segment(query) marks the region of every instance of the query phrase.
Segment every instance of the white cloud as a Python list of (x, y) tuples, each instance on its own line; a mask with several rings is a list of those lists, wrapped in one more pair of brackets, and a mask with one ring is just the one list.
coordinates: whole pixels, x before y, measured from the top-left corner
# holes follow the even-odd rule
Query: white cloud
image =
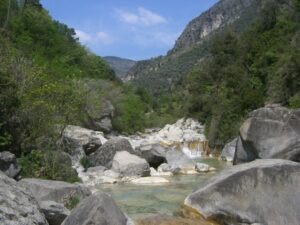
[(159, 24), (167, 23), (167, 20), (163, 17), (153, 12), (142, 7), (139, 7), (136, 13), (129, 12), (124, 10), (118, 9), (115, 10), (119, 18), (122, 22), (130, 24), (137, 25), (151, 26)]
[(176, 34), (162, 32), (158, 32), (153, 34), (154, 39), (159, 43), (161, 43), (163, 45), (170, 46), (174, 45), (177, 38), (178, 38), (179, 34), (176, 33)]
[(106, 45), (108, 45), (112, 43), (113, 43), (114, 39), (114, 38), (111, 37), (108, 33), (104, 32), (98, 32), (96, 36), (97, 37), (97, 41), (101, 42)]
[(80, 41), (84, 43), (87, 43), (92, 41), (92, 39), (93, 39), (91, 35), (83, 31), (79, 30), (75, 30), (76, 34), (76, 37), (79, 38)]
[(160, 31), (153, 32), (155, 31), (151, 32), (145, 32), (136, 34), (136, 35), (134, 38), (135, 42), (141, 46), (146, 47), (161, 47), (166, 48), (164, 47), (170, 48), (174, 45), (178, 35), (177, 33), (171, 33)]
[(113, 38), (106, 32), (100, 31), (95, 34), (96, 33), (88, 33), (80, 30), (76, 30), (76, 37), (78, 37), (81, 43), (82, 42), (84, 44), (96, 44), (109, 45), (113, 43), (114, 42), (114, 38)]

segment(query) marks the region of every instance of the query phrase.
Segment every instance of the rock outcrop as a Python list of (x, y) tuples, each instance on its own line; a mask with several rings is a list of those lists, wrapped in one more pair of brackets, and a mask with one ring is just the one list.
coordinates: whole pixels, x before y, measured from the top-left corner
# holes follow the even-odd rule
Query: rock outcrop
[(254, 111), (250, 113), (248, 119), (243, 124), (240, 129), (240, 136), (237, 144), (237, 148), (234, 160), (234, 164), (238, 164), (251, 161), (259, 158), (263, 159), (274, 158), (288, 159), (289, 160), (300, 162), (300, 109), (294, 110), (290, 110), (286, 108), (275, 105), (271, 105)]
[(112, 130), (112, 124), (111, 119), (113, 118), (115, 109), (111, 102), (107, 100), (102, 100), (100, 107), (97, 105), (93, 104), (89, 104), (87, 107), (86, 111), (88, 118), (84, 123), (87, 128), (92, 130), (101, 131), (105, 133), (110, 133)]
[(138, 176), (142, 177), (151, 175), (150, 174), (150, 167), (148, 163), (145, 159), (141, 158), (126, 151), (121, 151), (116, 153), (113, 159), (112, 167), (112, 171), (113, 170), (119, 173), (123, 176)]
[(45, 201), (54, 201), (58, 203), (67, 204), (68, 204), (68, 202), (74, 198), (81, 199), (83, 199), (91, 194), (90, 192), (85, 186), (76, 184), (72, 184), (60, 181), (56, 181), (37, 179), (22, 179), (22, 180), (18, 182), (20, 186), (22, 186), (32, 193), (36, 199), (40, 202)]
[(71, 214), (66, 218), (62, 225), (92, 225), (90, 224), (97, 225), (126, 225), (128, 220), (124, 214), (118, 207), (112, 198), (106, 194), (101, 192), (98, 192), (80, 202), (76, 208), (72, 210)]
[(185, 199), (185, 205), (196, 210), (206, 218), (213, 218), (222, 224), (230, 224), (234, 225), (243, 224), (285, 225), (295, 225), (299, 224), (300, 218), (300, 211), (299, 207), (300, 201), (300, 194), (299, 190), (300, 182), (300, 164), (291, 161), (278, 159), (267, 159), (265, 160), (257, 160), (251, 163), (247, 163), (232, 167), (215, 176), (208, 181), (205, 186), (194, 192)]
[(16, 181), (6, 176), (4, 173), (0, 172), (0, 224), (3, 225), (48, 225), (48, 224), (44, 216), (39, 207), (38, 203), (32, 195), (24, 190), (24, 188), (20, 187)]
[(104, 166), (107, 168), (111, 168), (113, 159), (116, 153), (117, 152), (122, 151), (126, 151), (132, 154), (135, 154), (136, 152), (132, 147), (128, 140), (121, 138), (113, 138), (109, 140), (108, 140), (104, 145), (99, 148), (92, 154), (88, 157), (90, 161), (92, 166)]
[(98, 149), (100, 147), (107, 141), (104, 137), (102, 132), (90, 130), (77, 126), (68, 125), (65, 129), (59, 142), (59, 144), (63, 151), (64, 151), (71, 155), (73, 163), (77, 163), (79, 162), (81, 158), (92, 153)]
[(221, 160), (231, 162), (233, 162), (234, 157), (236, 150), (238, 138), (236, 138), (230, 142), (226, 144), (222, 150), (221, 157), (220, 155)]
[[(183, 80), (188, 73), (201, 61), (208, 56), (207, 45), (211, 44), (211, 41), (214, 34), (220, 33), (230, 26), (232, 28), (237, 32), (240, 32), (250, 27), (258, 11), (262, 8), (261, 5), (266, 1), (252, 0), (220, 0), (213, 6), (211, 8), (194, 19), (188, 24), (177, 40), (174, 48), (169, 51), (167, 55), (137, 62), (129, 71), (126, 79), (137, 85), (142, 86), (152, 93), (157, 95), (172, 88), (178, 81)], [(276, 1), (279, 2), (286, 2), (284, 1)], [(172, 68), (178, 68), (175, 70)]]
[(5, 151), (6, 152), (0, 152), (0, 170), (5, 173), (8, 177), (13, 178), (17, 178), (20, 172), (21, 172), (21, 168), (17, 162), (15, 155), (9, 152)]

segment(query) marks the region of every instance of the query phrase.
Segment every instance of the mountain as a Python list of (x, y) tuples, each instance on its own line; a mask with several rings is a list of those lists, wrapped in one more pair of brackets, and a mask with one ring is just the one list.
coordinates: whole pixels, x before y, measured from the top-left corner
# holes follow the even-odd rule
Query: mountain
[(156, 112), (163, 114), (167, 112), (171, 115), (193, 117), (205, 124), (205, 133), (209, 141), (209, 146), (216, 150), (221, 149), (225, 143), (231, 140), (238, 135), (241, 123), (249, 112), (265, 105), (279, 104), (290, 108), (300, 108), (300, 0), (221, 0), (210, 9), (190, 22), (167, 55), (139, 62), (128, 72), (127, 79), (134, 84), (148, 89), (154, 96), (154, 104)]
[(146, 88), (153, 94), (158, 94), (165, 91), (173, 90), (175, 86), (183, 77), (189, 73), (194, 66), (203, 60), (207, 54), (207, 49), (213, 35), (221, 32), (226, 28), (231, 27), (238, 32), (241, 32), (251, 25), (251, 23), (255, 17), (257, 11), (265, 1), (257, 0), (221, 0), (212, 7), (210, 9), (191, 21), (177, 40), (174, 48), (170, 50), (166, 56), (162, 56), (148, 60), (140, 61), (135, 64), (129, 71), (126, 76), (126, 80), (138, 85)]
[(136, 63), (136, 61), (128, 59), (112, 56), (105, 56), (107, 57), (103, 57), (103, 58), (115, 72), (117, 77), (118, 77), (123, 80), (127, 73)]

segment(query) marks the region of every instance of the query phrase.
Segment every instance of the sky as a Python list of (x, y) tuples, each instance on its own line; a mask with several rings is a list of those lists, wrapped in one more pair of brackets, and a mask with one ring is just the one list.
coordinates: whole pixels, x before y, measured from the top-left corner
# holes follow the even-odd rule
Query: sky
[(161, 55), (165, 55), (174, 45), (176, 40), (190, 21), (215, 4), (219, 0), (41, 0), (42, 4), (49, 12), (53, 19), (57, 20), (75, 29), (80, 42), (93, 52), (101, 56), (115, 56), (137, 60), (147, 59)]

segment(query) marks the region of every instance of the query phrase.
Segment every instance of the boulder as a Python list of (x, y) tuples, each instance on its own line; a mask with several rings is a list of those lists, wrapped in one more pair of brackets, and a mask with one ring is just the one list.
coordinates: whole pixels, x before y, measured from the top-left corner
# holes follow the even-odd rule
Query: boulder
[(238, 138), (233, 139), (231, 142), (230, 142), (226, 144), (222, 150), (221, 157), (220, 155), (221, 160), (231, 162), (233, 162), (234, 157), (237, 145)]
[(93, 104), (88, 104), (86, 111), (88, 119), (84, 122), (85, 126), (86, 127), (93, 130), (100, 131), (107, 133), (110, 133), (112, 130), (112, 124), (111, 119), (113, 118), (115, 109), (114, 108), (110, 101), (105, 100), (100, 103), (102, 103), (100, 107), (98, 107)]
[(174, 142), (178, 142), (182, 143), (187, 142), (202, 141), (206, 140), (204, 133), (204, 126), (202, 125), (197, 121), (190, 118), (186, 119), (182, 119), (178, 120), (175, 124), (169, 125), (167, 125), (162, 129), (158, 132), (158, 137), (166, 141)]
[(3, 225), (48, 225), (48, 224), (43, 214), (40, 210), (40, 208), (37, 202), (33, 196), (21, 187), (20, 187), (16, 181), (8, 177), (0, 171), (0, 224)]
[(56, 181), (37, 179), (23, 179), (17, 183), (24, 187), (29, 191), (30, 191), (39, 202), (46, 201), (53, 201), (64, 204), (64, 205), (68, 204), (73, 198), (82, 199), (92, 194), (90, 192), (85, 186), (76, 184), (72, 184), (60, 181)]
[(210, 166), (204, 163), (196, 163), (195, 168), (196, 171), (201, 173), (202, 172), (209, 172), (216, 171), (216, 168)]
[(243, 124), (240, 129), (240, 134), (234, 159), (234, 164), (238, 164), (251, 161), (259, 158), (263, 159), (274, 158), (286, 159), (294, 161), (300, 162), (300, 109), (292, 110), (275, 105), (271, 105), (267, 107), (261, 108), (250, 113), (248, 119)]
[(145, 158), (150, 165), (152, 167), (156, 168), (163, 163), (167, 162), (166, 161), (166, 153), (169, 149), (163, 146), (158, 143), (153, 142), (155, 143), (147, 142), (146, 141), (142, 143), (138, 149), (140, 152), (142, 157)]
[(5, 151), (4, 152), (0, 152), (0, 170), (5, 173), (8, 177), (13, 178), (17, 178), (20, 172), (21, 172), (21, 168), (17, 162), (15, 155), (9, 152)]
[(45, 216), (49, 224), (50, 225), (61, 225), (62, 223), (65, 219), (70, 213), (70, 211), (69, 210), (65, 208), (63, 204), (52, 201), (44, 201), (40, 203), (41, 211)]
[(92, 225), (90, 224), (97, 225), (126, 225), (128, 220), (124, 214), (118, 207), (112, 198), (106, 194), (101, 192), (98, 192), (80, 202), (76, 208), (72, 210), (71, 214), (66, 218), (62, 225)]
[(104, 137), (102, 132), (90, 130), (77, 126), (68, 125), (63, 132), (61, 140), (59, 142), (60, 146), (63, 150), (71, 155), (73, 163), (74, 162), (78, 162), (81, 158), (94, 152), (95, 151), (107, 141)]
[(112, 161), (116, 153), (117, 152), (122, 151), (126, 151), (132, 154), (136, 154), (136, 152), (132, 147), (128, 140), (121, 138), (113, 138), (109, 140), (108, 140), (104, 145), (99, 148), (92, 154), (88, 157), (89, 161), (91, 162), (92, 166), (104, 166), (109, 169), (110, 169), (112, 165)]
[(116, 153), (113, 159), (112, 168), (112, 170), (117, 172), (121, 174), (123, 176), (141, 176), (141, 177), (150, 175), (150, 167), (148, 163), (145, 159), (141, 158), (126, 151), (121, 151)]
[(175, 175), (175, 174), (179, 174), (181, 169), (182, 168), (178, 165), (170, 165), (166, 163), (164, 163), (160, 165), (157, 170), (160, 173), (171, 173)]
[(279, 159), (266, 159), (264, 160), (257, 160), (253, 162), (239, 165), (225, 170), (213, 177), (201, 188), (190, 195), (185, 200), (185, 205), (196, 210), (206, 218), (213, 218), (221, 224), (230, 224), (234, 225), (241, 224), (253, 224), (258, 223), (266, 225), (295, 225), (299, 224), (300, 218), (300, 213), (299, 209), (300, 199), (299, 189), (300, 183), (300, 164), (291, 161)]
[(177, 167), (181, 168), (181, 170), (190, 170), (188, 169), (194, 170), (195, 166), (195, 162), (190, 158), (185, 155), (182, 151), (178, 150), (171, 150), (166, 153), (166, 158), (167, 162), (170, 166)]

